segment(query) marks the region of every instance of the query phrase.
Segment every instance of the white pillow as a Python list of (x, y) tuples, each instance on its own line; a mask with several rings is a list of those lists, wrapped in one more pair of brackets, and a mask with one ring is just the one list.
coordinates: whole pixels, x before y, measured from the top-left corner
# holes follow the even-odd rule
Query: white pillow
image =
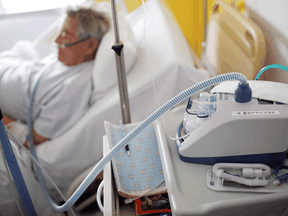
[[(116, 85), (118, 81), (117, 74), (116, 62), (115, 57), (115, 52), (111, 49), (113, 41), (115, 43), (115, 38), (113, 25), (111, 17), (112, 17), (110, 4), (107, 2), (100, 2), (97, 6), (97, 10), (105, 13), (109, 17), (110, 21), (110, 27), (109, 31), (105, 34), (100, 43), (97, 52), (93, 69), (93, 82), (94, 88), (93, 93), (93, 97), (92, 102), (100, 98), (110, 89)], [(118, 10), (117, 13), (119, 30), (120, 34), (120, 40), (123, 41), (124, 47), (124, 58), (125, 64), (126, 74), (129, 73), (136, 59), (137, 53), (137, 47), (135, 39), (132, 31), (129, 24), (126, 20), (122, 12)]]

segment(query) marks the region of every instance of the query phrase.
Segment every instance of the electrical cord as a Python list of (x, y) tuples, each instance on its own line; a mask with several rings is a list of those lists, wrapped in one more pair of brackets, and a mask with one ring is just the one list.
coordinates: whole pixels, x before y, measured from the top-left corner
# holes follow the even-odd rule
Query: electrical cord
[(99, 208), (102, 212), (103, 214), (104, 212), (104, 208), (101, 201), (101, 194), (104, 187), (104, 180), (102, 180), (97, 190), (96, 196), (96, 200)]
[(166, 181), (164, 180), (158, 184), (154, 187), (152, 188), (148, 191), (137, 197), (132, 199), (133, 200), (129, 200), (129, 201), (133, 201), (142, 197), (148, 193), (152, 191)]
[[(13, 146), (16, 153), (19, 159), (20, 159), (23, 164), (24, 162), (24, 160), (19, 151), (19, 149), (15, 143), (13, 142), (11, 142), (12, 147)], [(12, 139), (13, 137), (11, 136), (12, 132), (11, 135), (9, 129), (7, 129), (5, 125), (5, 129), (8, 134), (9, 131), (9, 135)]]
[[(147, 57), (148, 61), (150, 76), (151, 74), (151, 79), (153, 90), (154, 95), (156, 103), (157, 103), (158, 107), (160, 107), (160, 101), (157, 95), (156, 89), (154, 76), (152, 68), (150, 55), (147, 44), (146, 31), (146, 9), (144, 0), (142, 0), (144, 18), (143, 31), (145, 47)], [(167, 125), (163, 116), (161, 116), (161, 119), (163, 123), (163, 126), (165, 133), (169, 139), (173, 140), (177, 140), (182, 139), (188, 137), (191, 133), (185, 135), (181, 137), (173, 137), (169, 135), (166, 125)]]

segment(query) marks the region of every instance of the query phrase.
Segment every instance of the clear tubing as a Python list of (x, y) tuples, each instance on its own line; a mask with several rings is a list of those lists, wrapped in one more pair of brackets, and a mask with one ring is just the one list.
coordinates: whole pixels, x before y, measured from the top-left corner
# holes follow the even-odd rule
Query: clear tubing
[(269, 65), (261, 69), (257, 74), (255, 78), (255, 80), (258, 80), (259, 78), (264, 72), (265, 71), (272, 68), (276, 69), (280, 69), (284, 70), (288, 72), (288, 67), (282, 65), (276, 64), (271, 64), (273, 65)]
[[(48, 179), (54, 187), (64, 201), (66, 201), (66, 198), (58, 187), (45, 170), (39, 163), (30, 153), (16, 137), (8, 130), (6, 126), (5, 125), (5, 129), (7, 133), (8, 134), (9, 134), (14, 141), (22, 148), (25, 152), (44, 173), (47, 177)], [(73, 209), (70, 209), (73, 216), (76, 216), (75, 211), (74, 213)], [(12, 141), (11, 143), (13, 143)], [(15, 148), (17, 148), (16, 146)]]
[[(51, 197), (46, 186), (41, 170), (40, 171), (41, 167), (39, 163), (35, 163), (38, 162), (38, 158), (36, 152), (33, 141), (33, 122), (32, 118), (33, 114), (33, 106), (37, 89), (44, 73), (50, 67), (58, 61), (56, 60), (45, 66), (44, 66), (39, 73), (41, 74), (36, 83), (34, 87), (30, 96), (29, 106), (28, 115), (28, 122), (27, 120), (28, 127), (28, 131), (29, 133), (27, 139), (32, 154), (34, 158), (32, 158), (34, 166), (35, 166), (36, 175), (39, 181), (41, 187), (46, 198), (52, 207), (55, 210), (53, 207), (55, 204), (54, 200)], [(55, 188), (59, 193), (62, 199), (65, 201), (67, 200), (65, 197), (50, 177), (44, 170), (44, 172)], [(30, 153), (23, 146), (18, 143), (21, 147), (23, 147), (27, 152), (25, 153)], [(18, 141), (13, 135), (9, 133), (15, 140), (16, 142)], [(71, 208), (71, 214), (74, 215), (76, 214), (74, 212)]]
[[(64, 204), (60, 206), (54, 202), (48, 193), (49, 201), (51, 204), (53, 209), (58, 212), (63, 212), (68, 210), (79, 198), (94, 180), (108, 162), (131, 140), (138, 134), (158, 118), (167, 111), (175, 105), (179, 103), (192, 95), (209, 87), (220, 83), (224, 81), (235, 80), (239, 80), (242, 85), (247, 84), (247, 78), (242, 74), (234, 72), (230, 73), (219, 75), (203, 81), (185, 90), (174, 97), (164, 104), (150, 115), (128, 134), (116, 145), (112, 148), (108, 154), (100, 160), (72, 195)], [(41, 171), (36, 169), (36, 174), (39, 179), (39, 182), (43, 181), (40, 185), (45, 187), (45, 183), (41, 177)]]
[[(154, 95), (156, 103), (157, 103), (158, 107), (160, 107), (160, 101), (157, 95), (156, 90), (154, 78), (153, 72), (151, 64), (151, 60), (150, 55), (148, 50), (146, 34), (146, 11), (145, 2), (146, 1), (142, 0), (144, 20), (143, 27), (143, 32), (145, 48), (148, 61), (148, 64), (151, 78), (153, 90)], [(172, 140), (175, 140), (184, 138), (189, 136), (190, 134), (185, 135), (182, 137), (177, 138), (171, 137), (168, 133), (166, 126), (165, 119), (163, 118), (161, 118), (166, 135)]]

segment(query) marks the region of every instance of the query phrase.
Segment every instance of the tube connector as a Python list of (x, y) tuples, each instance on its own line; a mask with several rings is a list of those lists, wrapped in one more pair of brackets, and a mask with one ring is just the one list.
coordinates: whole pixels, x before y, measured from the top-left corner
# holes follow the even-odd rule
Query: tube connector
[(248, 83), (246, 84), (241, 84), (239, 83), (235, 91), (234, 96), (234, 100), (239, 103), (245, 103), (251, 101), (252, 95), (252, 91)]

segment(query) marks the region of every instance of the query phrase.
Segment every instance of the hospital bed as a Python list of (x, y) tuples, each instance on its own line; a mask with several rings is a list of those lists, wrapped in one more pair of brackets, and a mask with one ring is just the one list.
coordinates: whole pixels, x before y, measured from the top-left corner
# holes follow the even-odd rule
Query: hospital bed
[[(131, 117), (133, 122), (142, 120), (150, 114), (159, 106), (155, 100), (151, 79), (153, 73), (156, 92), (161, 104), (188, 87), (209, 77), (207, 70), (196, 68), (192, 56), (193, 54), (182, 32), (163, 2), (159, 0), (148, 0), (146, 3), (146, 42), (143, 33), (144, 15), (142, 6), (129, 14), (125, 18), (130, 26), (137, 46), (137, 52), (135, 56), (135, 61), (131, 60), (127, 73), (127, 80), (130, 103)], [(93, 95), (91, 108), (72, 128), (63, 135), (53, 140), (44, 143), (37, 147), (36, 151), (40, 162), (51, 177), (60, 188), (65, 191), (78, 175), (99, 161), (102, 156), (102, 141), (105, 131), (103, 122), (106, 120), (118, 125), (121, 114), (120, 103), (117, 83), (110, 80), (116, 79), (116, 68), (115, 74), (111, 74), (110, 71), (105, 71), (101, 74), (107, 74), (106, 79), (110, 83), (103, 87), (101, 91)], [(37, 47), (45, 48), (47, 39), (57, 32), (57, 25), (53, 24), (41, 39), (37, 41)], [(109, 45), (102, 54), (99, 47), (95, 63), (96, 65), (98, 56), (104, 58), (106, 53), (111, 50)], [(146, 46), (150, 55), (151, 61), (151, 68), (147, 59)], [(53, 189), (52, 185), (46, 180), (49, 189)], [(123, 40), (124, 44), (124, 53), (126, 56), (125, 49), (125, 43), (130, 41)], [(97, 79), (98, 70), (93, 78)], [(28, 162), (29, 159), (21, 152)], [(43, 52), (41, 53), (49, 52), (50, 48)], [(133, 50), (127, 55), (133, 54)], [(112, 49), (111, 54), (114, 56)], [(98, 64), (98, 68), (102, 68)]]
[(239, 11), (236, 5), (232, 4), (229, 4), (223, 0), (217, 0), (213, 5), (209, 23), (207, 26), (206, 45), (203, 50), (202, 57), (203, 64), (206, 66), (211, 75), (213, 76), (230, 72), (235, 71), (242, 73), (249, 79), (254, 79), (259, 70), (264, 67), (264, 62), (266, 54), (266, 42), (262, 30), (249, 18)]

